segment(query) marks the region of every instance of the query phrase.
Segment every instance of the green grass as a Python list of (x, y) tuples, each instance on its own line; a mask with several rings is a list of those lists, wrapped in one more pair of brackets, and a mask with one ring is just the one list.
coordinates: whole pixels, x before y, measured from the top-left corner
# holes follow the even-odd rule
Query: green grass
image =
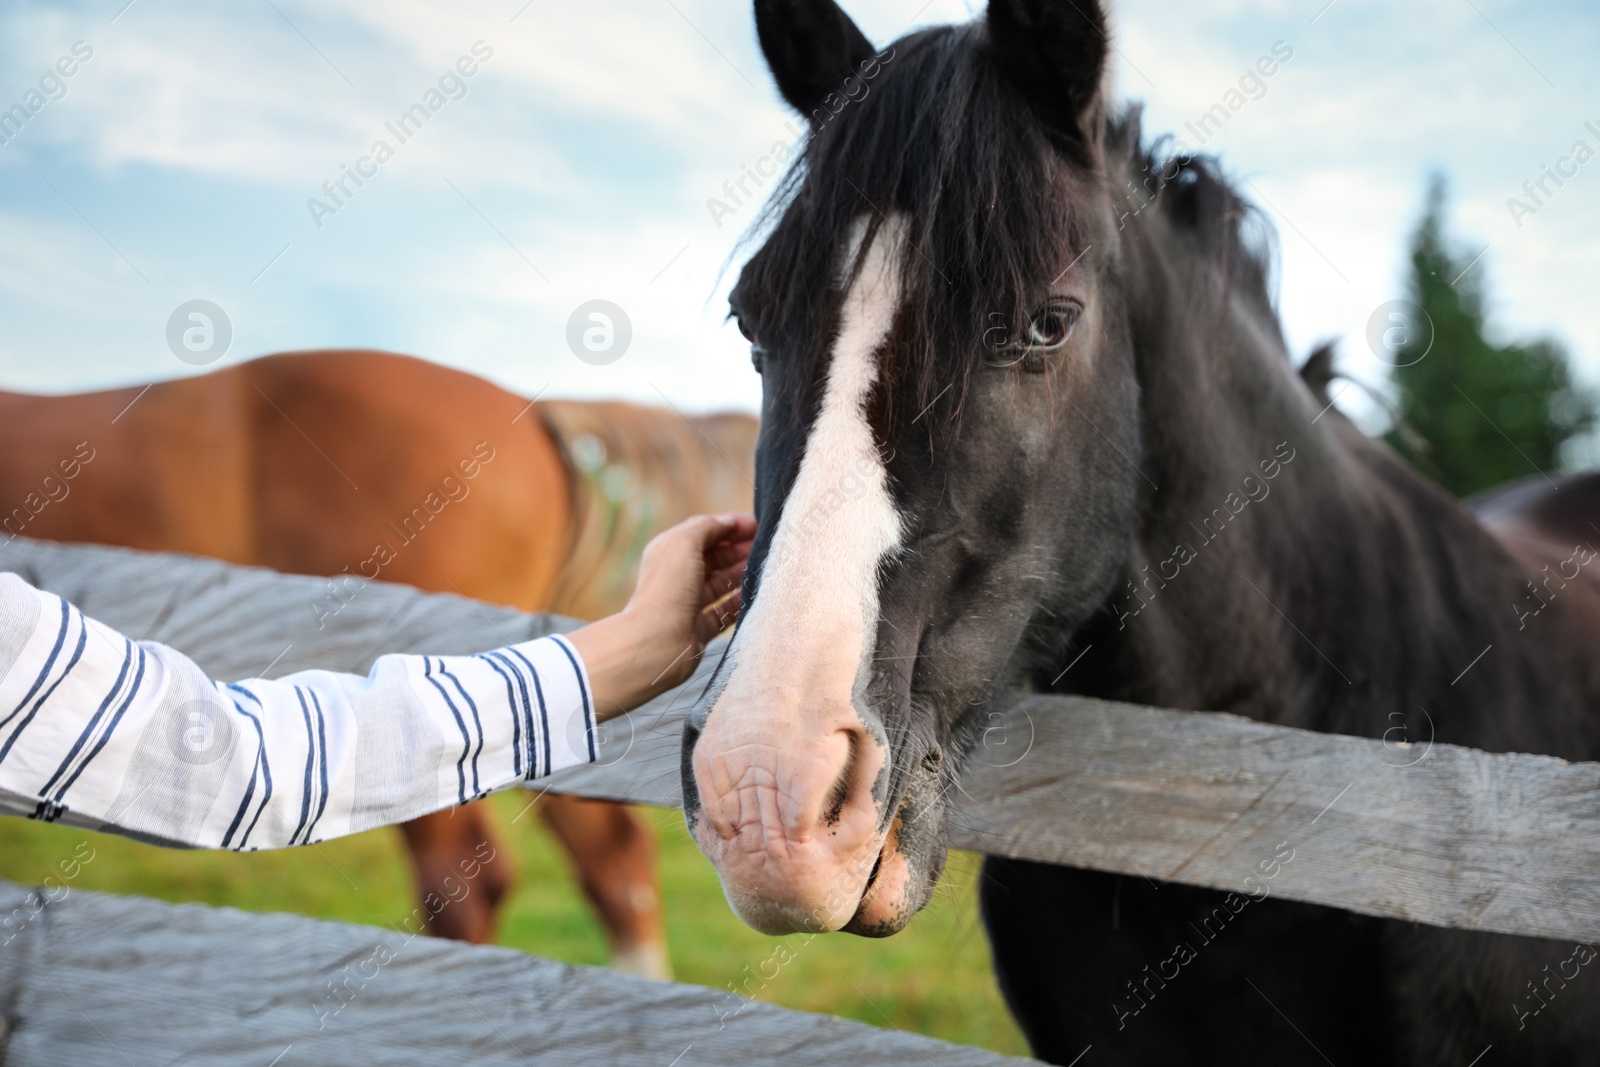
[[(979, 858), (955, 853), (934, 901), (903, 933), (881, 941), (846, 936), (770, 938), (739, 923), (724, 903), (715, 873), (688, 840), (678, 811), (639, 809), (656, 829), (675, 978), (721, 990), (746, 983), (759, 1000), (796, 1009), (827, 1013), (1023, 1056), (1027, 1048), (996, 991), (975, 898)], [(96, 853), (71, 883), (73, 887), (266, 911), (287, 911), (350, 922), (394, 926), (412, 910), (409, 864), (394, 831), (373, 832), (308, 848), (243, 855), (162, 850), (115, 837), (15, 819), (0, 819), (0, 879), (36, 884), (55, 872), (87, 836)], [(608, 957), (602, 933), (569, 874), (566, 857), (533, 814), (518, 818), (528, 796), (514, 792), (493, 798), (519, 867), (519, 885), (504, 914), (499, 941), (506, 946), (571, 963), (603, 965)]]

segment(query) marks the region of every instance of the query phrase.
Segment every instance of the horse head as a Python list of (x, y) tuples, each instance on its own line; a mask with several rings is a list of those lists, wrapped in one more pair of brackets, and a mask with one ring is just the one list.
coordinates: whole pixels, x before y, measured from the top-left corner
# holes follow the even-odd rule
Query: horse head
[(745, 610), (725, 660), (687, 725), (682, 770), (687, 820), (738, 915), (761, 931), (897, 932), (929, 899), (945, 863), (945, 803), (1000, 691), (1028, 659), (1039, 619), (1066, 634), (1104, 603), (1125, 562), (1139, 497), (1140, 414), (1116, 182), (1108, 178), (1103, 80), (1109, 45), (1095, 0), (995, 0), (975, 23), (916, 32), (879, 53), (832, 0), (757, 0), (758, 35), (780, 91), (813, 127), (804, 152), (769, 209), (766, 241), (745, 266), (730, 301), (764, 384), (756, 505), (761, 527), (745, 581)]

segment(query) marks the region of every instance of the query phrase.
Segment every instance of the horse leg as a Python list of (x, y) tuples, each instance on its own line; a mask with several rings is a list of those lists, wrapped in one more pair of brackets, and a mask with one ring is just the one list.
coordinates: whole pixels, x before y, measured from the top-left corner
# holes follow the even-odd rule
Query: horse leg
[(614, 968), (662, 981), (671, 977), (655, 862), (656, 842), (637, 816), (623, 805), (549, 793), (538, 803), (542, 818), (564, 845), (576, 866), (583, 889), (599, 914), (611, 947)]
[(515, 882), (515, 867), (498, 840), (498, 833), (486, 802), (476, 802), (458, 808), (433, 813), (402, 824), (401, 830), (413, 860), (418, 895), (428, 932), (439, 937), (477, 943), (492, 943), (495, 937), (499, 907)]

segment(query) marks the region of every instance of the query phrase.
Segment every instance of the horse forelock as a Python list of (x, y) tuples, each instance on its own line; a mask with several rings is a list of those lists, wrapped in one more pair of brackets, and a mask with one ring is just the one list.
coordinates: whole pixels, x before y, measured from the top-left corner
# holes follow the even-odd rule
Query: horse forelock
[(1147, 206), (1162, 215), (1219, 281), (1272, 313), (1270, 239), (1259, 218), (1211, 159), (1171, 149), (1169, 141), (1143, 145), (1137, 106), (1114, 111), (1099, 129), (1100, 174), (1086, 174), (1063, 157), (1047, 130), (990, 56), (985, 22), (920, 31), (894, 43), (866, 91), (816, 128), (752, 232), (768, 238), (746, 268), (741, 284), (770, 348), (827, 336), (836, 327), (839, 252), (864, 217), (869, 244), (893, 214), (901, 230), (902, 314), (893, 346), (882, 355), (882, 421), (908, 420), (938, 397), (945, 417), (958, 419), (971, 375), (991, 355), (986, 340), (995, 326), (1023, 328), (1050, 280), (1090, 250), (1093, 214), (1109, 210), (1120, 226)]
[(741, 283), (770, 347), (825, 337), (835, 328), (840, 286), (835, 270), (857, 221), (867, 219), (867, 245), (894, 215), (903, 285), (902, 315), (881, 365), (889, 408), (882, 417), (911, 416), (942, 392), (957, 411), (969, 374), (984, 361), (984, 331), (998, 320), (1023, 324), (1040, 287), (1085, 249), (1084, 226), (1056, 175), (1061, 164), (1044, 129), (988, 57), (983, 26), (979, 23), (921, 31), (894, 44), (866, 93), (816, 129), (756, 228), (768, 238), (746, 268)]

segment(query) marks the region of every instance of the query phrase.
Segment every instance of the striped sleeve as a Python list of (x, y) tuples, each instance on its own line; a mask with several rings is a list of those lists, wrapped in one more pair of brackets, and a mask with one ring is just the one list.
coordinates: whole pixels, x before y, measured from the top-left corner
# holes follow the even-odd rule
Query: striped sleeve
[(471, 656), (383, 656), (366, 677), (310, 670), (270, 681), (214, 682), (183, 654), (154, 642), (134, 642), (10, 573), (0, 575), (0, 812), (114, 832), (168, 846), (252, 850), (307, 844), (404, 821), (595, 759), (593, 706), (584, 664), (572, 645), (559, 636), (539, 639)]

